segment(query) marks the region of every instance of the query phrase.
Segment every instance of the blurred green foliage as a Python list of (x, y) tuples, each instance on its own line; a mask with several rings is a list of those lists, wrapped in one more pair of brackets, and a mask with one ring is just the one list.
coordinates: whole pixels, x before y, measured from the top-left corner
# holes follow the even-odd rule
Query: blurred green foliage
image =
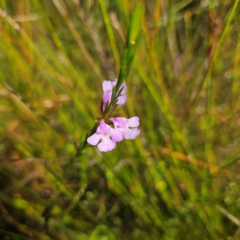
[[(240, 151), (239, 117), (240, 109), (240, 70), (239, 6), (237, 0), (215, 1), (186, 0), (174, 1), (153, 0), (149, 1), (69, 0), (20, 0), (16, 1), (0, 0), (0, 220), (0, 235), (2, 239), (88, 239), (92, 240), (147, 239), (155, 240), (188, 239), (240, 239), (240, 181), (238, 172)], [(141, 134), (135, 141), (122, 141), (113, 152), (101, 153), (95, 148), (86, 148), (81, 156), (75, 157), (77, 147), (91, 129), (100, 113), (99, 109), (102, 96), (102, 80), (117, 78), (119, 74), (131, 14), (135, 8), (138, 1), (143, 3), (145, 11), (140, 27), (141, 33), (137, 46), (132, 67), (127, 77), (128, 101), (121, 111), (121, 116), (139, 116)]]

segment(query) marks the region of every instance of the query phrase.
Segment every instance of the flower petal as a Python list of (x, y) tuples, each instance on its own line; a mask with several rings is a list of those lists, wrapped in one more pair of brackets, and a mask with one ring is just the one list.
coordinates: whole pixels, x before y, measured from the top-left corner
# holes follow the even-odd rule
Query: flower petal
[(127, 95), (125, 93), (124, 95), (120, 95), (118, 98), (118, 100), (117, 104), (121, 105), (126, 103), (127, 99)]
[(94, 134), (87, 138), (87, 142), (91, 145), (95, 145), (93, 146), (97, 145), (101, 138), (102, 137), (101, 134), (98, 134), (94, 133)]
[(124, 127), (127, 123), (127, 119), (122, 117), (114, 117), (116, 118), (111, 118), (112, 121), (114, 126), (117, 127)]
[(112, 81), (112, 87), (116, 86), (118, 79), (116, 79)]
[(103, 121), (101, 122), (100, 123), (96, 131), (97, 134), (102, 134), (100, 135), (104, 134), (109, 133), (111, 129), (111, 127), (104, 122)]
[(103, 152), (107, 152), (112, 150), (116, 147), (116, 143), (113, 141), (108, 137), (104, 138), (103, 138), (101, 143), (98, 144), (98, 149)]
[(140, 123), (139, 122), (139, 118), (135, 116), (136, 117), (133, 117), (129, 119), (128, 118), (127, 126), (130, 127), (138, 127)]
[(123, 132), (121, 130), (117, 129), (114, 129), (112, 127), (109, 133), (110, 136), (114, 142), (119, 142), (123, 140)]
[(120, 93), (122, 94), (126, 94), (127, 90), (127, 86), (125, 82), (123, 82), (120, 87), (120, 89), (123, 88), (122, 92)]
[(104, 92), (104, 95), (102, 100), (103, 104), (103, 109), (104, 111), (107, 103), (108, 102), (111, 100), (112, 95), (112, 91), (110, 90), (106, 90), (108, 91)]
[(124, 138), (128, 140), (134, 139), (140, 134), (140, 130), (136, 128), (132, 129), (128, 129), (124, 131)]
[(112, 91), (113, 86), (112, 85), (112, 81), (110, 81), (104, 80), (102, 84), (103, 91), (105, 92), (109, 90)]

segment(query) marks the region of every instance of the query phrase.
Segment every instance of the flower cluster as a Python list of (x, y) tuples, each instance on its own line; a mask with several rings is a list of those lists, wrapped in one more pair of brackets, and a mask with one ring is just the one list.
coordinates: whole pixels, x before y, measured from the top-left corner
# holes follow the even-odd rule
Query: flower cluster
[(120, 142), (124, 139), (130, 140), (135, 138), (139, 135), (140, 131), (137, 127), (139, 126), (139, 118), (135, 116), (129, 119), (122, 117), (116, 117), (112, 116), (114, 111), (118, 105), (122, 105), (122, 104), (126, 103), (127, 97), (126, 93), (127, 91), (127, 87), (125, 83), (122, 83), (119, 89), (114, 90), (114, 88), (117, 84), (117, 79), (113, 81), (104, 81), (102, 85), (104, 93), (101, 104), (101, 110), (103, 115), (100, 119), (95, 133), (87, 138), (87, 142), (91, 145), (98, 146), (99, 151), (105, 152), (113, 150), (116, 146), (116, 142)]

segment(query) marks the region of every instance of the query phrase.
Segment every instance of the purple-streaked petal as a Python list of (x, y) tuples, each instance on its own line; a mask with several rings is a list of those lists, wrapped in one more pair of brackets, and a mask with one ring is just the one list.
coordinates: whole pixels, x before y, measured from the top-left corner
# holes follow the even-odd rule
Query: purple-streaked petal
[(100, 123), (96, 131), (97, 134), (106, 134), (110, 132), (111, 127), (104, 122), (103, 121), (101, 122)]
[(111, 137), (114, 142), (119, 142), (123, 140), (123, 132), (121, 130), (117, 129), (114, 129), (112, 127), (109, 133), (110, 138)]
[(112, 150), (116, 147), (116, 143), (110, 139), (110, 138), (106, 136), (107, 137), (102, 138), (102, 142), (98, 144), (98, 149), (103, 152), (107, 152)]
[(101, 138), (102, 137), (101, 134), (98, 134), (94, 133), (94, 134), (87, 138), (87, 142), (91, 145), (95, 145), (93, 146), (97, 145)]
[(126, 123), (127, 127), (138, 127), (140, 123), (139, 122), (139, 118), (135, 116), (136, 117), (133, 117), (129, 119), (128, 120), (127, 125)]
[(134, 139), (140, 134), (140, 130), (136, 128), (132, 129), (128, 129), (124, 131), (124, 138), (128, 140)]

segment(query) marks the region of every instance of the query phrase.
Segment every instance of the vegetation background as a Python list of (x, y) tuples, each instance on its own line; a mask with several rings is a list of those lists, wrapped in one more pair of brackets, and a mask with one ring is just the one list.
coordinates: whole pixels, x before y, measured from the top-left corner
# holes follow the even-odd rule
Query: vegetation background
[[(136, 1), (118, 0), (114, 1), (106, 0), (20, 0), (16, 1), (0, 0), (0, 190), (0, 239), (73, 239), (107, 240), (132, 239), (170, 240), (175, 239), (240, 239), (240, 179), (239, 174), (240, 140), (239, 122), (240, 108), (240, 35), (240, 8), (237, 0), (167, 0)], [(101, 153), (95, 147), (85, 149), (80, 157), (75, 157), (77, 146), (91, 129), (100, 112), (99, 108), (102, 95), (101, 83), (105, 79), (115, 79), (119, 72), (130, 16), (137, 2), (142, 2), (145, 8), (141, 29), (141, 37), (137, 47), (132, 68), (126, 80), (128, 88), (128, 101), (121, 111), (121, 116), (139, 116), (141, 135), (133, 141), (122, 141), (113, 152)]]

